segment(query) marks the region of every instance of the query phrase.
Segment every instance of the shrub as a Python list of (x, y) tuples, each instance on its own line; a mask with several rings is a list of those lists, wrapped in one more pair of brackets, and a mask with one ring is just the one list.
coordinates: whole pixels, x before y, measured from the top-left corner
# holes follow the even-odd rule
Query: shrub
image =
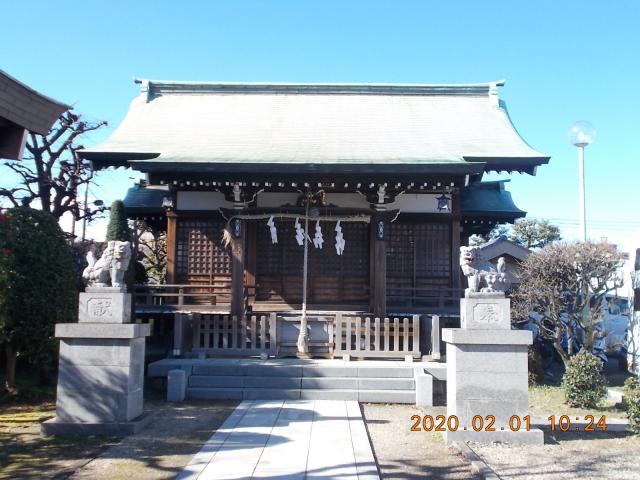
[(76, 272), (69, 246), (56, 220), (49, 213), (24, 207), (9, 209), (0, 219), (0, 244), (2, 248), (0, 255), (0, 343), (4, 344), (6, 352), (6, 385), (13, 388), (15, 377), (15, 368), (18, 355), (43, 372), (53, 368), (57, 343), (53, 337), (55, 323), (74, 321), (76, 317), (77, 297)]
[(596, 407), (599, 401), (605, 397), (607, 392), (605, 380), (601, 373), (602, 367), (602, 361), (588, 351), (583, 349), (568, 361), (563, 379), (563, 385), (566, 401), (571, 407), (591, 408)]
[(625, 381), (624, 388), (624, 403), (627, 411), (627, 415), (629, 422), (629, 426), (632, 431), (640, 435), (640, 381), (635, 377), (630, 377)]
[(544, 369), (542, 359), (539, 350), (535, 346), (531, 345), (528, 349), (528, 380), (530, 385), (533, 385), (541, 383), (544, 377)]

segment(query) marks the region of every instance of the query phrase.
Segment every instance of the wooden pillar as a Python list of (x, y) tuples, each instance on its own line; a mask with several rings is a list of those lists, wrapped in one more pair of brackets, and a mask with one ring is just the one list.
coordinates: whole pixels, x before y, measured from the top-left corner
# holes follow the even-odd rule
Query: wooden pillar
[(461, 271), (459, 262), (461, 235), (461, 226), (460, 221), (461, 217), (460, 206), (460, 195), (458, 190), (452, 194), (452, 210), (451, 233), (451, 288), (461, 288), (460, 271)]
[(247, 238), (246, 243), (247, 248), (246, 259), (245, 274), (246, 284), (250, 286), (247, 289), (247, 301), (250, 306), (255, 302), (256, 290), (257, 249), (257, 224), (254, 222), (246, 222), (246, 234)]
[(232, 241), (231, 243), (232, 255), (232, 280), (231, 303), (231, 314), (241, 318), (245, 313), (245, 289), (244, 287), (245, 265), (244, 259), (245, 255), (245, 237), (246, 223), (237, 218), (233, 218), (230, 224)]
[(373, 214), (370, 231), (371, 239), (370, 272), (371, 278), (370, 307), (374, 316), (382, 318), (386, 315), (386, 240), (388, 223), (380, 214)]
[(177, 214), (173, 211), (166, 211), (167, 220), (166, 241), (167, 255), (166, 259), (167, 265), (167, 284), (176, 284), (177, 240)]

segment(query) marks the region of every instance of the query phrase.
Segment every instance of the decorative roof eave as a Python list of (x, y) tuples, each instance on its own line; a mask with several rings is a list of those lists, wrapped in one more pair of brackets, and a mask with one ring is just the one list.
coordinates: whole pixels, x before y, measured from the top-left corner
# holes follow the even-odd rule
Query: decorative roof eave
[(535, 175), (538, 166), (548, 164), (551, 157), (549, 156), (531, 157), (513, 157), (493, 158), (464, 156), (465, 160), (472, 163), (481, 163), (485, 164), (484, 171), (487, 172), (493, 171), (498, 173), (503, 172), (513, 173), (511, 172), (527, 173), (531, 175)]
[(163, 172), (168, 173), (174, 172), (182, 174), (187, 173), (255, 173), (282, 174), (286, 175), (295, 174), (400, 174), (407, 173), (430, 174), (472, 175), (482, 173), (485, 165), (478, 163), (449, 162), (439, 163), (390, 163), (384, 164), (348, 163), (338, 162), (329, 164), (303, 163), (273, 163), (269, 162), (251, 163), (242, 162), (234, 163), (216, 163), (214, 159), (210, 162), (180, 162), (178, 170), (173, 162), (160, 162), (131, 160), (129, 163), (131, 167), (142, 172), (149, 173)]
[(29, 131), (42, 135), (46, 135), (53, 124), (63, 112), (71, 108), (70, 106), (55, 100), (40, 93), (14, 78), (0, 69), (0, 90), (3, 94), (0, 98), (0, 116), (13, 123)]

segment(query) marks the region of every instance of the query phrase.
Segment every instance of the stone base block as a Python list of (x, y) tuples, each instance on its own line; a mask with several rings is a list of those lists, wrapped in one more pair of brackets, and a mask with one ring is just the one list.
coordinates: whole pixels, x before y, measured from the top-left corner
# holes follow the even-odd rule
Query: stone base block
[(64, 390), (59, 387), (57, 392), (56, 415), (61, 422), (80, 423), (97, 423), (128, 422), (137, 417), (143, 412), (143, 392), (141, 388), (130, 393), (117, 393), (112, 391), (89, 388), (75, 392)]
[(109, 291), (108, 290), (96, 292), (81, 292), (79, 296), (79, 315), (78, 319), (79, 323), (130, 323), (132, 310), (131, 306), (132, 296), (131, 294)]
[(461, 328), (467, 330), (511, 330), (510, 307), (510, 299), (504, 298), (504, 294), (497, 295), (485, 294), (480, 294), (482, 295), (460, 299), (460, 312)]
[(540, 445), (544, 444), (544, 434), (542, 430), (538, 429), (532, 429), (528, 431), (524, 430), (514, 432), (512, 431), (477, 431), (463, 430), (449, 431), (445, 432), (445, 440), (447, 444), (454, 442), (467, 442), (469, 441), (481, 443), (494, 443)]
[(57, 417), (41, 423), (41, 435), (64, 436), (84, 435), (119, 436), (124, 436), (134, 434), (146, 427), (152, 419), (153, 415), (145, 411), (142, 415), (128, 422), (107, 422), (85, 423), (59, 421)]
[(89, 338), (98, 339), (102, 338), (123, 339), (127, 339), (143, 337), (150, 335), (150, 324), (127, 324), (105, 323), (60, 323), (55, 325), (55, 336), (58, 338)]
[(416, 405), (420, 407), (433, 406), (433, 377), (428, 374), (419, 374), (415, 376), (416, 386)]
[(180, 402), (184, 401), (186, 395), (187, 381), (186, 371), (179, 369), (175, 369), (168, 372), (167, 383), (167, 401), (174, 402)]

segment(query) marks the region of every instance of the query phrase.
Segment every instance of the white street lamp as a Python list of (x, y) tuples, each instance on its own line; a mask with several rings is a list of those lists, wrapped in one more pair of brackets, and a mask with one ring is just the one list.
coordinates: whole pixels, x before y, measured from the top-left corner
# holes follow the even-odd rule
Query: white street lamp
[(584, 158), (584, 148), (594, 142), (596, 138), (596, 131), (593, 125), (586, 121), (576, 121), (570, 128), (568, 135), (569, 140), (574, 146), (578, 147), (579, 188), (580, 216), (580, 229), (583, 242), (587, 240), (586, 229), (586, 216), (585, 193)]

